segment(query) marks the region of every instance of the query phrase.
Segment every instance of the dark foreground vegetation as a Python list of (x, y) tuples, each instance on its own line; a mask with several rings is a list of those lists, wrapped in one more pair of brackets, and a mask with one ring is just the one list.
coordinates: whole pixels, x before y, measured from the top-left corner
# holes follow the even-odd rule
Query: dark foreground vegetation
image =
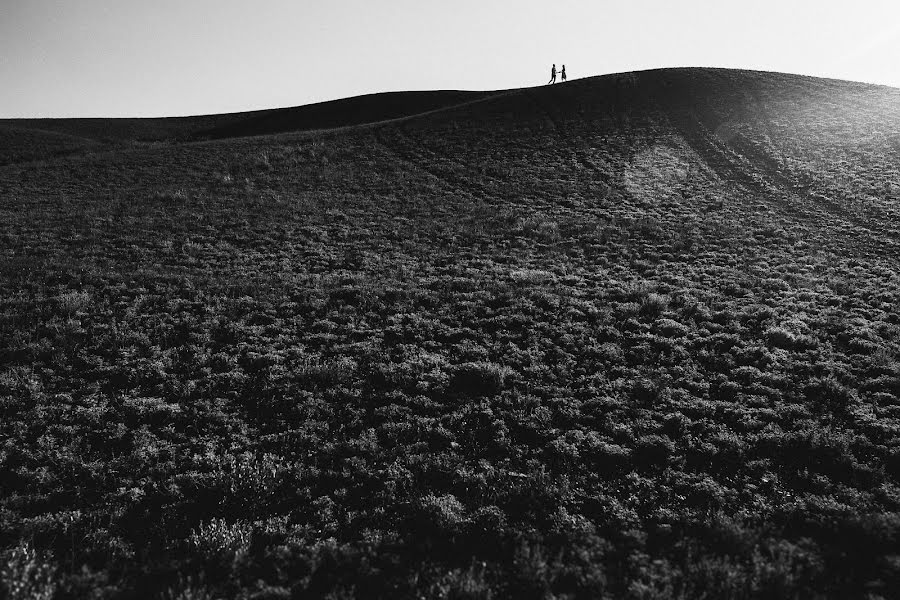
[(629, 598), (891, 598), (900, 590), (900, 234), (900, 90), (783, 75), (713, 70), (676, 70), (612, 76), (505, 94), (409, 119), (348, 129), (100, 151), (0, 168), (0, 573), (8, 598)]

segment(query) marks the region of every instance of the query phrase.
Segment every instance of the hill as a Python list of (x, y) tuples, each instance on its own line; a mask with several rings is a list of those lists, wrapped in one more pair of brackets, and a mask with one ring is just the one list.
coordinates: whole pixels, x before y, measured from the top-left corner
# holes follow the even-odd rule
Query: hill
[(198, 128), (206, 137), (243, 136), (123, 148), (0, 166), (0, 437), (0, 544), (5, 550), (4, 584), (56, 590), (59, 597), (330, 597), (889, 598), (900, 583), (900, 335), (898, 259), (900, 89), (781, 74), (711, 69), (673, 69), (613, 75), (453, 100), (424, 112), (411, 98), (397, 114), (358, 99), (348, 113), (324, 108), (254, 117)]
[(98, 118), (50, 119), (0, 119), (0, 165), (53, 158), (87, 152), (108, 151), (163, 143), (167, 144), (215, 138), (227, 138), (345, 127), (411, 116), (484, 97), (490, 93), (455, 91), (426, 91), (422, 92), (396, 92), (373, 94), (296, 107), (248, 112), (190, 117), (104, 119)]

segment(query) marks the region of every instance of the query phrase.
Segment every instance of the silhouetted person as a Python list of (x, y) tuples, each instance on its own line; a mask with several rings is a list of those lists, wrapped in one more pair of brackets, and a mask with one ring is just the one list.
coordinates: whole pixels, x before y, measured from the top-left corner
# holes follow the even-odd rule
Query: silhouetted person
[(562, 65), (561, 72), (561, 81), (564, 82), (565, 82), (567, 78), (566, 75), (565, 65)]
[(554, 63), (551, 70), (551, 78), (548, 84), (552, 84), (556, 82), (557, 74), (555, 63)]

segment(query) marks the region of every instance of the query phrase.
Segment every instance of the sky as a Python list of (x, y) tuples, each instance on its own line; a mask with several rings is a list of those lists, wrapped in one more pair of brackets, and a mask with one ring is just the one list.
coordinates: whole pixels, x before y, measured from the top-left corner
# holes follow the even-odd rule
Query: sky
[(33, 117), (133, 117), (208, 114), (298, 105), (380, 91), (444, 89), (491, 90), (546, 84), (551, 64), (566, 65), (569, 79), (642, 69), (683, 66), (708, 66), (780, 71), (900, 86), (900, 4), (894, 0), (753, 0), (551, 0), (151, 0), (0, 0), (0, 118)]

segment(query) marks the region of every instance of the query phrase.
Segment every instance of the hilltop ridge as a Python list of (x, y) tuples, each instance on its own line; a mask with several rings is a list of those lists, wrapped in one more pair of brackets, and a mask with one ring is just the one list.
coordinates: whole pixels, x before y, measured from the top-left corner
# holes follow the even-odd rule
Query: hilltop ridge
[(182, 117), (128, 118), (0, 119), (0, 139), (5, 150), (0, 158), (5, 164), (13, 162), (17, 151), (26, 152), (29, 147), (36, 158), (61, 156), (113, 144), (179, 142), (274, 134), (346, 127), (415, 116), (477, 101), (510, 96), (515, 98), (543, 90), (570, 104), (574, 96), (583, 95), (591, 101), (615, 102), (617, 111), (641, 110), (643, 99), (651, 96), (675, 106), (723, 93), (734, 93), (745, 85), (766, 87), (776, 83), (785, 85), (797, 92), (831, 89), (891, 93), (892, 88), (852, 82), (778, 73), (705, 68), (651, 69), (652, 70), (587, 77), (562, 84), (493, 91), (466, 91), (448, 90), (375, 93), (300, 106), (252, 111)]

